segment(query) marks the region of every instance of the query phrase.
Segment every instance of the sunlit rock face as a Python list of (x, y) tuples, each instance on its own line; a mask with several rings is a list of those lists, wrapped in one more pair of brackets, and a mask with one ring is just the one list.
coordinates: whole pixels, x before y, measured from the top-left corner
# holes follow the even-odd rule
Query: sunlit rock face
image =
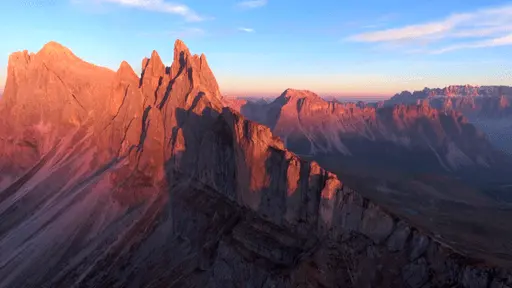
[(350, 161), (381, 169), (394, 169), (401, 172), (431, 173), (435, 171), (464, 173), (485, 170), (491, 166), (500, 167), (507, 166), (501, 153), (497, 152), (488, 140), (487, 136), (470, 124), (462, 114), (454, 110), (443, 111), (433, 107), (426, 101), (414, 105), (399, 104), (388, 107), (374, 107), (360, 103), (342, 103), (335, 101), (327, 101), (312, 92), (304, 90), (287, 89), (283, 94), (269, 104), (258, 104), (231, 100), (223, 102), (247, 117), (271, 128), (272, 132), (282, 138), (287, 148), (296, 153), (316, 159), (330, 169), (336, 169), (337, 164), (330, 161), (346, 162)]
[[(218, 86), (204, 56), (191, 55), (187, 47), (179, 39), (175, 44), (173, 65), (166, 67), (156, 52), (143, 60), (143, 72), (139, 77), (125, 61), (116, 72), (81, 61), (68, 49), (56, 43), (48, 43), (39, 53), (17, 52), (10, 57), (5, 92), (0, 102), (0, 178), (0, 287), (417, 287), (451, 285), (470, 287), (476, 283), (510, 284), (506, 272), (483, 263), (478, 265), (394, 216), (346, 186), (334, 175), (313, 162), (304, 161), (284, 148), (284, 143), (266, 127), (247, 120), (237, 112), (223, 107)], [(326, 108), (319, 102), (310, 104), (317, 111)]]

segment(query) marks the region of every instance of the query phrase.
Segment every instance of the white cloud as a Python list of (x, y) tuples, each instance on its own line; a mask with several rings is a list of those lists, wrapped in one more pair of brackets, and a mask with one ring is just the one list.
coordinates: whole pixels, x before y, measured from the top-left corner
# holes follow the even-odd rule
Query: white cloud
[[(437, 54), (463, 49), (489, 47), (507, 45), (512, 45), (509, 32), (512, 32), (512, 5), (477, 10), (469, 13), (463, 13), (453, 14), (437, 21), (415, 24), (389, 29), (367, 32), (349, 36), (346, 40), (355, 42), (378, 43), (389, 45), (390, 44), (399, 44), (402, 46), (413, 46), (408, 50), (421, 51), (427, 51), (428, 50)], [(437, 49), (432, 48), (433, 43), (439, 46), (445, 46)], [(418, 45), (424, 47), (418, 50)]]
[(479, 28), (472, 28), (466, 29), (459, 31), (454, 32), (452, 35), (453, 37), (464, 38), (475, 38), (482, 37), (491, 36), (502, 33), (512, 31), (512, 24), (508, 24), (510, 25), (501, 25), (489, 27)]
[(432, 54), (441, 54), (447, 52), (464, 49), (470, 49), (479, 48), (492, 47), (501, 46), (512, 45), (512, 34), (496, 38), (486, 40), (467, 43), (457, 44), (449, 46), (436, 50), (431, 51)]
[(416, 39), (421, 37), (428, 36), (447, 31), (451, 28), (443, 23), (428, 23), (428, 24), (405, 26), (407, 27), (400, 28), (390, 29), (373, 32), (364, 33), (356, 35), (349, 37), (349, 40), (363, 42), (391, 42), (401, 40), (412, 39)]
[(179, 15), (183, 17), (188, 21), (192, 22), (196, 22), (204, 20), (204, 18), (200, 16), (194, 11), (186, 5), (173, 3), (162, 0), (100, 0), (98, 1), (113, 3), (125, 6), (148, 10), (153, 11), (159, 12)]
[(246, 1), (240, 2), (236, 5), (241, 8), (251, 9), (261, 7), (266, 5), (268, 1), (266, 0), (250, 0)]
[(255, 32), (255, 30), (251, 28), (250, 28), (241, 27), (237, 29), (240, 31), (250, 33)]

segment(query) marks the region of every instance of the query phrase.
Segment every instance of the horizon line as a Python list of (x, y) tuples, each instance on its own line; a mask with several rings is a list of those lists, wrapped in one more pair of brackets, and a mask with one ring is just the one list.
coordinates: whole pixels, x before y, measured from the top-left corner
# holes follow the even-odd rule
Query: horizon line
[[(393, 96), (397, 93), (381, 94), (360, 92), (356, 93), (344, 92), (336, 92), (338, 93), (328, 92), (321, 93), (309, 90), (312, 92), (322, 97), (327, 97), (327, 98), (331, 97), (340, 98), (360, 98), (383, 99), (388, 98)], [(223, 97), (243, 97), (254, 98), (252, 97), (261, 98), (275, 98), (281, 95), (285, 89), (280, 92), (236, 92), (220, 91)]]
[[(380, 94), (361, 92), (352, 93), (346, 92), (320, 92), (310, 91), (322, 97), (350, 98), (357, 98), (382, 99), (391, 97), (397, 93), (383, 94), (385, 93)], [(221, 95), (224, 97), (247, 97), (254, 98), (275, 98), (282, 94), (285, 89), (279, 92), (252, 92), (244, 91), (246, 92), (234, 91), (221, 91)], [(4, 92), (5, 88), (5, 85), (0, 86), (0, 93)]]

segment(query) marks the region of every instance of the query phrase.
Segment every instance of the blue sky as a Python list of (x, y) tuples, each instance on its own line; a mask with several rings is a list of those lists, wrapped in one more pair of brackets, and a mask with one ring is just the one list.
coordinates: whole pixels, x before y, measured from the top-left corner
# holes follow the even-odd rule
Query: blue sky
[(178, 0), (174, 2), (163, 0), (17, 0), (3, 1), (0, 13), (0, 32), (3, 41), (0, 47), (0, 83), (4, 83), (8, 56), (11, 52), (21, 50), (37, 51), (47, 42), (52, 40), (62, 43), (86, 61), (116, 69), (122, 60), (126, 60), (139, 72), (142, 59), (156, 49), (169, 66), (172, 59), (174, 39), (181, 38), (194, 53), (205, 53), (221, 87), (222, 93), (233, 95), (276, 96), (287, 88), (308, 89), (326, 96), (374, 97), (389, 96), (400, 91), (444, 86), (452, 84), (512, 85), (512, 60), (510, 51), (512, 43), (512, 2), (492, 0), (437, 0), (421, 1), (399, 0), (321, 1), (285, 0)]

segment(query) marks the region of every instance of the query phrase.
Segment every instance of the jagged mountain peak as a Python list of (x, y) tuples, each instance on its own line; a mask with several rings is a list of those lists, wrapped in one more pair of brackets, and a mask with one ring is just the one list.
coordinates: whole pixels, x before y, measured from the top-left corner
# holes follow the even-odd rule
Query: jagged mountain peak
[(117, 71), (117, 75), (118, 75), (121, 77), (129, 77), (134, 78), (134, 77), (138, 78), (139, 77), (135, 72), (129, 63), (125, 61), (122, 61)]
[[(416, 287), (443, 283), (448, 274), (452, 283), (479, 281), (488, 270), (476, 267), (426, 234), (397, 219), (345, 185), (333, 174), (285, 149), (283, 142), (266, 127), (248, 120), (233, 110), (219, 108), (220, 96), (217, 84), (204, 56), (190, 55), (182, 41), (175, 41), (176, 61), (166, 68), (156, 52), (144, 61), (144, 72), (140, 79), (126, 62), (121, 63), (117, 72), (102, 73), (102, 68), (51, 66), (57, 59), (51, 59), (47, 67), (30, 63), (8, 75), (7, 93), (11, 99), (20, 99), (21, 105), (4, 110), (0, 101), (0, 112), (11, 117), (0, 121), (0, 215), (3, 220), (0, 228), (0, 261), (4, 264), (0, 272), (0, 287), (65, 287), (78, 286), (101, 287), (161, 286), (167, 283), (175, 287), (220, 287), (231, 286), (284, 287), (329, 287), (335, 279), (338, 285), (361, 287)], [(483, 283), (497, 279), (497, 286), (505, 282), (494, 271)], [(21, 63), (32, 56), (25, 52), (18, 55)], [(15, 172), (12, 163), (22, 163)], [(316, 103), (311, 108), (324, 107)]]
[(165, 73), (165, 66), (162, 61), (161, 58), (156, 50), (153, 50), (151, 54), (150, 58), (144, 58), (142, 62), (143, 68), (142, 77), (145, 78), (155, 78), (162, 77)]
[(184, 42), (178, 39), (175, 43), (174, 52), (174, 60), (171, 69), (171, 77), (175, 77), (181, 70), (192, 70), (187, 72), (191, 74), (194, 85), (200, 85), (204, 87), (205, 92), (215, 98), (210, 101), (219, 102), (222, 97), (216, 79), (211, 70), (207, 62), (206, 56), (204, 54), (198, 55), (192, 55), (188, 47), (184, 43)]
[(204, 55), (200, 56), (191, 54), (187, 46), (180, 40), (176, 40), (174, 47), (174, 54), (173, 61), (170, 67), (166, 67), (156, 51), (153, 52), (150, 58), (144, 58), (142, 62), (143, 71), (141, 77), (141, 86), (143, 90), (150, 91), (158, 90), (155, 95), (146, 94), (145, 98), (151, 98), (155, 105), (162, 109), (165, 103), (171, 101), (182, 103), (178, 105), (190, 107), (199, 98), (211, 103), (207, 105), (215, 106), (215, 110), (220, 111), (222, 106), (221, 101), (221, 94), (216, 80), (208, 64)]
[(322, 100), (322, 98), (313, 92), (308, 90), (302, 90), (298, 89), (288, 88), (279, 96), (288, 99), (297, 99), (295, 100), (301, 99)]
[(188, 47), (181, 39), (176, 39), (175, 43), (174, 44), (174, 51), (180, 53), (178, 52), (183, 52), (186, 53), (187, 51), (189, 55), (190, 53)]

